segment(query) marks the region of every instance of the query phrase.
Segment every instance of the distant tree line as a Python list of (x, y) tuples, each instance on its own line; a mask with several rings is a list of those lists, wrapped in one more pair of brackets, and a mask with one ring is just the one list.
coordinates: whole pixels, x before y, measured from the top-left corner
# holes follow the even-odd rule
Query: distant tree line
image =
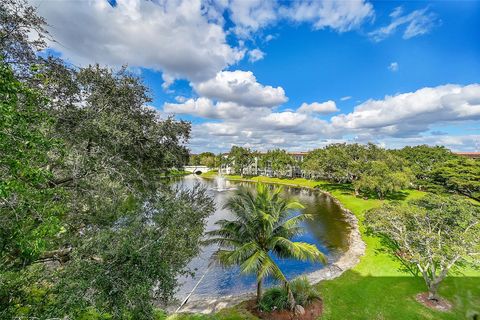
[(256, 160), (256, 166), (257, 172), (266, 174), (268, 168), (271, 176), (282, 178), (291, 177), (293, 168), (301, 168), (303, 177), (311, 179), (324, 180), (334, 183), (342, 183), (351, 184), (355, 194), (374, 195), (380, 198), (406, 188), (415, 188), (426, 191), (459, 193), (475, 199), (480, 199), (480, 161), (456, 155), (444, 147), (422, 145), (412, 147), (408, 146), (398, 150), (389, 150), (370, 143), (366, 145), (340, 143), (309, 151), (302, 162), (296, 161), (286, 150), (276, 149), (262, 153), (254, 151), (248, 148), (233, 146), (228, 154), (215, 156), (210, 154), (211, 159), (219, 159), (214, 163), (218, 166), (222, 163), (229, 165), (238, 174), (252, 173), (251, 167)]

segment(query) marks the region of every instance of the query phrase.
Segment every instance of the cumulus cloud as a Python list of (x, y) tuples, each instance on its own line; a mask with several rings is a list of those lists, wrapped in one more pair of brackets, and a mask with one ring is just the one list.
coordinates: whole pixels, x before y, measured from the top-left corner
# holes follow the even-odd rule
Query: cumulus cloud
[(248, 52), (249, 60), (251, 62), (255, 62), (264, 58), (265, 54), (264, 52), (257, 48)]
[(302, 113), (313, 113), (326, 114), (333, 113), (339, 111), (337, 107), (335, 102), (331, 100), (322, 103), (314, 102), (310, 104), (304, 103), (297, 109), (297, 112)]
[[(196, 99), (189, 99), (180, 103), (165, 103), (162, 110), (166, 113), (182, 114), (186, 114), (208, 119), (237, 119), (245, 117), (250, 112), (248, 107), (237, 104), (233, 102), (214, 102), (210, 99), (203, 97)], [(258, 115), (260, 113), (269, 114), (269, 109), (256, 111)]]
[(272, 107), (282, 104), (288, 100), (282, 87), (265, 86), (257, 82), (256, 78), (252, 72), (236, 70), (237, 71), (224, 71), (220, 72), (212, 79), (202, 82), (194, 83), (193, 87), (198, 94), (204, 97), (226, 102), (233, 102), (242, 105), (253, 107)]
[(246, 37), (257, 30), (275, 22), (278, 20), (277, 8), (278, 6), (275, 0), (230, 0), (226, 6), (231, 14), (231, 20), (235, 23), (234, 32), (241, 37)]
[(281, 8), (282, 15), (295, 22), (308, 22), (312, 23), (315, 29), (330, 28), (340, 32), (348, 31), (357, 28), (366, 20), (374, 16), (374, 12), (372, 4), (363, 0), (338, 1), (326, 0), (314, 0), (310, 1), (295, 1), (292, 6)]
[[(159, 1), (125, 0), (117, 1), (112, 5), (106, 1), (53, 1), (27, 0), (37, 7), (40, 14), (45, 17), (49, 24), (49, 31), (56, 41), (49, 43), (50, 48), (60, 53), (62, 57), (76, 65), (98, 63), (116, 67), (127, 64), (131, 67), (138, 67), (152, 69), (162, 72), (163, 82), (162, 87), (167, 90), (176, 79), (186, 79), (193, 82), (201, 82), (212, 78), (219, 72), (235, 64), (248, 54), (248, 59), (253, 62), (263, 58), (264, 54), (258, 47), (249, 51), (241, 45), (236, 46), (227, 43), (227, 35), (235, 35), (238, 40), (253, 37), (253, 33), (274, 24), (283, 19), (298, 22), (312, 23), (315, 29), (331, 28), (342, 32), (354, 29), (374, 13), (372, 5), (364, 0), (341, 1), (337, 0), (323, 0), (303, 2), (284, 3), (272, 0), (165, 0)], [(415, 33), (418, 28), (412, 24), (409, 33)], [(227, 24), (224, 19), (226, 12), (232, 24)], [(266, 35), (265, 42), (273, 39), (274, 35)]]
[(284, 112), (272, 113), (262, 118), (261, 121), (269, 125), (277, 128), (281, 128), (294, 127), (299, 125), (303, 123), (308, 119), (307, 115), (288, 111)]
[(429, 126), (436, 123), (471, 120), (480, 120), (480, 84), (475, 84), (464, 86), (450, 84), (431, 88), (429, 87), (412, 92), (388, 96), (381, 100), (369, 100), (357, 106), (353, 112), (332, 117), (331, 122), (334, 127), (338, 129), (365, 130), (374, 130), (379, 133), (392, 136), (416, 134), (428, 130)]
[(413, 11), (409, 14), (403, 15), (403, 9), (399, 6), (390, 14), (391, 20), (390, 24), (370, 32), (369, 35), (374, 41), (379, 42), (394, 34), (400, 28), (404, 26), (403, 34), (403, 38), (407, 39), (426, 34), (439, 23), (439, 21), (436, 14), (430, 12), (428, 7), (426, 8)]
[(159, 2), (138, 0), (117, 1), (116, 6), (111, 6), (105, 1), (43, 1), (39, 3), (32, 0), (41, 15), (45, 17), (51, 26), (49, 30), (56, 41), (49, 43), (50, 47), (62, 53), (64, 57), (78, 65), (83, 65), (96, 62), (113, 66), (126, 64), (163, 71), (166, 75), (164, 79), (167, 87), (176, 78), (185, 78), (195, 81), (205, 80), (214, 76), (218, 72), (228, 66), (235, 63), (243, 57), (244, 52), (227, 44), (225, 32), (222, 25), (221, 12), (206, 11), (200, 0), (167, 0)]
[(304, 104), (303, 110), (291, 111), (275, 111), (274, 107), (249, 107), (231, 102), (215, 102), (205, 98), (192, 99), (182, 103), (165, 105), (164, 112), (185, 113), (217, 120), (213, 122), (208, 122), (193, 125), (191, 145), (194, 150), (208, 150), (223, 151), (229, 149), (232, 144), (242, 145), (261, 150), (278, 147), (294, 150), (308, 150), (320, 147), (328, 143), (349, 141), (362, 143), (373, 142), (392, 148), (416, 144), (444, 145), (454, 150), (470, 150), (474, 147), (479, 135), (452, 135), (447, 132), (438, 134), (440, 128), (470, 121), (474, 126), (480, 122), (480, 83), (464, 86), (450, 84), (431, 88), (423, 88), (413, 92), (402, 93), (377, 100), (368, 100), (354, 108), (351, 113), (334, 116), (327, 120), (323, 120), (317, 117), (318, 112), (310, 111), (321, 103)]
[(388, 69), (393, 72), (394, 72), (398, 71), (399, 67), (399, 64), (396, 62), (392, 62), (388, 67)]

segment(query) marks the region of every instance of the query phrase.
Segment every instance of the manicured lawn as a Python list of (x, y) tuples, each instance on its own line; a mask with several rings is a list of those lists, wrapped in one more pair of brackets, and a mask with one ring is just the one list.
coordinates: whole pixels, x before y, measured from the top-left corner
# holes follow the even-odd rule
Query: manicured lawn
[[(414, 277), (400, 270), (400, 264), (384, 253), (378, 251), (382, 249), (379, 239), (368, 236), (364, 233), (363, 218), (366, 211), (382, 204), (382, 200), (372, 199), (365, 200), (354, 196), (352, 191), (345, 185), (338, 185), (301, 179), (283, 179), (264, 177), (255, 177), (247, 179), (256, 182), (274, 183), (321, 189), (327, 191), (340, 200), (345, 207), (350, 210), (359, 218), (362, 235), (367, 245), (366, 253), (357, 266), (336, 279), (322, 282), (318, 284), (324, 300), (324, 314), (321, 319), (343, 319), (397, 319), (401, 320), (426, 319), (480, 319), (480, 270), (464, 269), (461, 275), (448, 277), (440, 287), (440, 295), (448, 299), (454, 304), (454, 308), (449, 312), (439, 312), (430, 310), (415, 301), (414, 296), (418, 293), (426, 290), (422, 279)], [(186, 316), (171, 318), (184, 320), (191, 319), (207, 320), (236, 319), (254, 319), (240, 305), (209, 317)], [(421, 197), (425, 194), (415, 190), (410, 190), (394, 195), (395, 200), (404, 200)], [(232, 180), (241, 180), (241, 176), (226, 176)], [(216, 173), (208, 173), (201, 175), (208, 178), (213, 177)], [(473, 318), (476, 313), (478, 318)]]

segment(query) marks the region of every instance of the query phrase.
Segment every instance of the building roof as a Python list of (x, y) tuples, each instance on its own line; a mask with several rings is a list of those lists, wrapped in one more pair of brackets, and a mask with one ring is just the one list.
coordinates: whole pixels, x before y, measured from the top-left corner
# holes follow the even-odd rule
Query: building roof
[(455, 154), (462, 156), (463, 156), (471, 158), (480, 158), (480, 152), (456, 152)]

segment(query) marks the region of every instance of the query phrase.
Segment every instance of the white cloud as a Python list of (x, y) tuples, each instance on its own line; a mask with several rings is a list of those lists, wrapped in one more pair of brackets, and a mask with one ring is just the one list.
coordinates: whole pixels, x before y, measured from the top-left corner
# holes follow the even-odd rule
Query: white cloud
[(440, 129), (470, 122), (475, 127), (480, 121), (480, 83), (466, 86), (454, 85), (445, 85), (432, 88), (423, 88), (416, 91), (389, 96), (379, 100), (369, 100), (357, 106), (351, 113), (334, 116), (328, 121), (319, 119), (314, 112), (286, 111), (276, 111), (272, 108), (249, 107), (231, 102), (219, 102), (215, 103), (208, 99), (201, 98), (182, 104), (172, 104), (164, 108), (164, 112), (179, 112), (217, 119), (216, 121), (193, 125), (191, 145), (194, 150), (207, 150), (223, 151), (229, 149), (232, 144), (242, 145), (261, 150), (278, 147), (294, 150), (309, 150), (334, 142), (350, 141), (352, 136), (353, 141), (361, 143), (374, 142), (391, 148), (417, 144), (444, 145), (455, 150), (472, 150), (479, 135), (453, 135), (447, 132), (441, 135), (430, 133)]
[(396, 18), (402, 15), (404, 11), (403, 9), (404, 8), (400, 6), (398, 7), (397, 7), (391, 12), (389, 16), (392, 18)]
[(213, 78), (206, 81), (193, 84), (194, 89), (199, 95), (213, 99), (226, 102), (234, 102), (240, 105), (255, 107), (272, 107), (282, 104), (288, 100), (282, 87), (265, 86), (257, 82), (256, 78), (251, 71), (224, 71), (220, 72)]
[(248, 52), (249, 60), (251, 62), (255, 62), (264, 58), (265, 54), (264, 52), (257, 48)]
[(341, 97), (340, 100), (342, 101), (346, 101), (351, 99), (353, 97), (351, 96), (343, 96), (345, 97)]
[(281, 8), (281, 13), (288, 18), (296, 22), (312, 22), (315, 29), (330, 28), (342, 32), (348, 31), (357, 28), (367, 19), (373, 17), (374, 13), (372, 4), (363, 0), (351, 0), (347, 1), (335, 0), (314, 0), (301, 2), (299, 1), (293, 2), (293, 6)]
[(265, 42), (269, 42), (277, 37), (277, 36), (270, 34), (268, 34), (265, 38)]
[(388, 69), (393, 72), (394, 72), (398, 71), (399, 67), (399, 64), (396, 62), (392, 62), (388, 67)]
[(416, 134), (428, 130), (429, 126), (438, 123), (480, 119), (480, 84), (475, 84), (464, 86), (450, 84), (431, 88), (423, 88), (413, 92), (387, 96), (381, 100), (369, 100), (357, 106), (352, 113), (339, 115), (332, 117), (331, 122), (334, 128), (341, 130), (347, 129), (361, 131), (371, 130), (385, 135), (398, 136)]
[(218, 72), (242, 58), (243, 51), (228, 45), (222, 23), (221, 13), (205, 9), (200, 0), (167, 0), (159, 2), (138, 0), (119, 0), (114, 8), (105, 1), (40, 1), (31, 0), (38, 8), (39, 13), (46, 18), (50, 26), (49, 30), (56, 41), (48, 44), (54, 49), (62, 53), (64, 57), (78, 65), (83, 65), (96, 62), (113, 66), (119, 66), (124, 64), (160, 70), (166, 73), (164, 77), (166, 87), (176, 78), (185, 78), (195, 81), (205, 80), (214, 76)]
[[(248, 107), (239, 105), (233, 102), (218, 102), (216, 103), (209, 99), (204, 97), (201, 97), (197, 99), (189, 99), (180, 103), (165, 103), (163, 107), (163, 113), (187, 114), (203, 118), (212, 119), (221, 119), (225, 120), (242, 118), (248, 115), (251, 111)], [(270, 109), (262, 108), (257, 108), (256, 114), (268, 114)]]
[(322, 103), (314, 102), (310, 104), (304, 103), (297, 109), (297, 112), (302, 113), (317, 113), (324, 114), (333, 113), (339, 111), (337, 107), (335, 102), (331, 100)]
[(277, 21), (278, 17), (277, 12), (277, 3), (272, 0), (230, 0), (227, 5), (228, 9), (231, 13), (231, 20), (235, 23), (234, 32), (241, 37), (248, 37), (253, 32)]
[(303, 123), (308, 119), (308, 115), (288, 111), (286, 112), (272, 113), (262, 118), (261, 121), (267, 124), (277, 128), (281, 128), (294, 127), (299, 125)]
[(407, 15), (402, 15), (403, 11), (399, 6), (390, 15), (391, 19), (391, 23), (385, 26), (370, 32), (369, 35), (373, 40), (378, 42), (385, 39), (396, 32), (400, 27), (405, 26), (403, 34), (403, 39), (408, 39), (428, 33), (434, 27), (439, 23), (436, 14), (430, 12), (428, 7), (423, 9), (413, 11)]

